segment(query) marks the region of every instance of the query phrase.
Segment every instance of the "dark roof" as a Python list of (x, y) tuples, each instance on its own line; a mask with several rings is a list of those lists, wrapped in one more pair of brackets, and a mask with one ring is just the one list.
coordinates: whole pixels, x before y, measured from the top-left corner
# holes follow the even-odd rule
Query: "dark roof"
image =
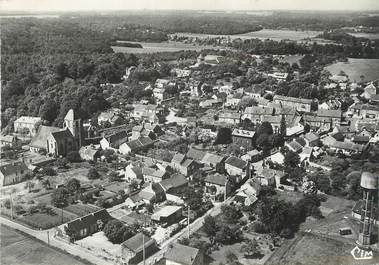
[(26, 172), (28, 169), (28, 167), (22, 162), (13, 162), (15, 163), (6, 164), (2, 164), (0, 167), (0, 171), (4, 176), (4, 177), (12, 175), (18, 173), (18, 174), (22, 171)]
[(320, 139), (319, 135), (318, 135), (314, 133), (310, 132), (306, 134), (305, 133), (305, 137), (304, 135), (305, 139), (306, 139), (310, 142), (316, 141)]
[(199, 254), (200, 250), (192, 247), (179, 244), (175, 243), (169, 245), (167, 250), (164, 256), (168, 260), (184, 265), (192, 265), (195, 260), (195, 259)]
[(39, 128), (37, 133), (31, 141), (30, 146), (33, 147), (46, 149), (47, 145), (46, 141), (48, 136), (51, 134), (49, 133), (57, 132), (61, 130), (61, 128), (48, 126), (41, 125)]
[(139, 233), (132, 237), (122, 243), (122, 246), (130, 250), (135, 253), (137, 253), (143, 250), (143, 241), (144, 243), (144, 247), (145, 249), (149, 247), (154, 244), (156, 244), (155, 240), (145, 235), (143, 240), (143, 233), (139, 232), (141, 233)]
[(181, 164), (185, 158), (185, 155), (184, 155), (180, 153), (176, 153), (173, 157), (171, 161), (172, 163)]
[(98, 220), (102, 220), (105, 223), (110, 220), (113, 219), (105, 209), (98, 210), (100, 211), (95, 212), (74, 220), (66, 224), (69, 230), (77, 232), (84, 228), (88, 228), (88, 226), (92, 225), (97, 223)]
[(54, 138), (57, 141), (62, 140), (60, 139), (73, 138), (73, 136), (71, 132), (67, 129), (64, 130), (56, 132), (52, 132), (51, 134)]
[(215, 174), (211, 174), (206, 177), (205, 180), (206, 183), (217, 184), (215, 185), (223, 186), (227, 183), (228, 179), (227, 176), (217, 173)]
[(142, 137), (138, 138), (138, 140), (142, 145), (143, 146), (147, 146), (153, 144), (153, 140), (150, 137), (146, 136), (140, 136)]
[(183, 175), (179, 174), (176, 174), (172, 176), (173, 177), (161, 181), (160, 184), (163, 188), (164, 190), (169, 191), (170, 189), (180, 187), (188, 184), (188, 180)]
[(246, 167), (247, 163), (247, 162), (239, 158), (232, 156), (230, 156), (230, 157), (226, 159), (225, 164), (228, 164), (238, 168), (243, 169)]
[(369, 136), (362, 136), (356, 135), (353, 137), (353, 141), (358, 142), (369, 142), (370, 138)]
[(322, 117), (336, 118), (340, 118), (342, 117), (342, 113), (341, 110), (331, 110), (319, 109), (317, 112), (317, 116)]
[(123, 143), (127, 141), (128, 137), (128, 135), (126, 131), (120, 131), (113, 134), (105, 136), (105, 137), (110, 144), (111, 146), (116, 148), (120, 146)]
[(135, 151), (142, 147), (142, 145), (139, 140), (134, 140), (132, 141), (126, 143), (126, 145), (132, 150), (130, 151)]
[(203, 159), (206, 154), (206, 153), (200, 150), (195, 150), (197, 149), (190, 148), (186, 155), (187, 157), (195, 160), (200, 161)]
[(222, 162), (222, 159), (223, 161), (225, 157), (221, 156), (211, 153), (205, 153), (207, 154), (203, 157), (202, 161), (204, 164), (208, 164), (208, 165), (212, 164), (215, 165), (221, 162)]

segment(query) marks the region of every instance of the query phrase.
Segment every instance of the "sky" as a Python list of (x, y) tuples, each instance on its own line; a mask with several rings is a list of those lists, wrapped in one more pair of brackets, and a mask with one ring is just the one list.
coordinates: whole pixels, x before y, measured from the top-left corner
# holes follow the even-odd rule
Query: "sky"
[(379, 0), (0, 0), (0, 11), (73, 11), (96, 10), (100, 11), (117, 10), (165, 9), (186, 10), (279, 10), (283, 9), (290, 10), (379, 10)]

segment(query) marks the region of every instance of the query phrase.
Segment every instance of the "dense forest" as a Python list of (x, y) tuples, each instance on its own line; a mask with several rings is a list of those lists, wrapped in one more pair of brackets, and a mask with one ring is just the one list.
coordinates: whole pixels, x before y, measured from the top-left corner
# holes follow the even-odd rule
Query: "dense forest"
[[(2, 41), (2, 88), (1, 107), (9, 116), (22, 115), (40, 116), (47, 121), (59, 125), (68, 109), (73, 108), (84, 118), (88, 118), (93, 114), (108, 107), (108, 103), (104, 98), (99, 84), (109, 82), (120, 82), (126, 66), (137, 65), (138, 60), (134, 55), (114, 54), (110, 47), (109, 36), (82, 27), (75, 23), (52, 20), (19, 19), (3, 20)], [(8, 123), (6, 117), (2, 117), (4, 126)]]

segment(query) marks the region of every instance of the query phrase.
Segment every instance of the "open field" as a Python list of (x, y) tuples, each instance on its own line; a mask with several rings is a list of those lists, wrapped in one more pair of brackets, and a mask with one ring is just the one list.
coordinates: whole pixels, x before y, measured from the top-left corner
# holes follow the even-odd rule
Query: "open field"
[(79, 265), (90, 264), (87, 262), (83, 262), (70, 255), (54, 249), (39, 241), (26, 236), (19, 232), (11, 229), (5, 226), (0, 226), (1, 258), (0, 263), (3, 265), (30, 265), (34, 264), (43, 265)]
[(374, 40), (375, 39), (379, 39), (379, 33), (349, 33), (350, 35), (361, 38), (366, 38)]
[(307, 233), (308, 234), (299, 235), (295, 240), (291, 241), (292, 244), (287, 251), (277, 251), (266, 264), (269, 265), (273, 264), (292, 265), (317, 265), (321, 264), (326, 265), (342, 264), (346, 265), (361, 264), (375, 264), (378, 260), (379, 257), (374, 255), (374, 259), (364, 261), (360, 260), (360, 261), (355, 260), (349, 252), (355, 247), (354, 244), (345, 243), (335, 240)]
[(315, 31), (303, 31), (285, 30), (281, 30), (263, 29), (263, 30), (245, 33), (244, 34), (226, 35), (214, 35), (210, 34), (190, 33), (176, 33), (171, 35), (199, 38), (207, 38), (226, 37), (230, 37), (232, 40), (237, 38), (246, 39), (256, 38), (261, 39), (270, 39), (278, 41), (287, 39), (290, 40), (299, 41), (307, 38), (311, 38), (316, 36), (322, 32)]
[(364, 81), (369, 81), (379, 79), (379, 70), (378, 72), (379, 64), (379, 59), (361, 59), (349, 58), (347, 63), (342, 62), (338, 62), (328, 66), (325, 69), (332, 73), (330, 74), (336, 75), (340, 73), (340, 71), (344, 71), (352, 82), (356, 81), (357, 82), (361, 81), (360, 75), (364, 75)]
[[(110, 47), (112, 48), (114, 52), (129, 53), (146, 53), (169, 52), (176, 52), (185, 50), (189, 50), (200, 51), (204, 49), (219, 49), (222, 47), (212, 46), (202, 46), (190, 44), (187, 44), (179, 42), (170, 42), (172, 41), (166, 42), (157, 43), (137, 42), (133, 42), (127, 41), (130, 43), (136, 43), (141, 44), (143, 48), (124, 47), (114, 46)], [(119, 42), (122, 43), (122, 41)]]

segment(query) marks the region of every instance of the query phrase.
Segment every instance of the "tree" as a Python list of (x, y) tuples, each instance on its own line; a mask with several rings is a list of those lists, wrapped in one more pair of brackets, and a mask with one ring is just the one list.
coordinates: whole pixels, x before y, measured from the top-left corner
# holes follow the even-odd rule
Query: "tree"
[(274, 133), (273, 132), (272, 126), (269, 122), (263, 121), (265, 122), (262, 122), (258, 128), (257, 133), (258, 136), (264, 134), (270, 135)]
[(140, 226), (127, 226), (123, 224), (123, 223), (116, 219), (110, 221), (105, 225), (103, 230), (105, 235), (108, 239), (110, 241), (115, 244), (117, 244), (121, 243), (130, 238), (136, 234), (139, 227)]
[(215, 144), (228, 144), (232, 142), (232, 132), (230, 128), (219, 128), (216, 139), (214, 143)]
[(47, 179), (46, 179), (42, 181), (42, 186), (46, 189), (50, 189), (50, 187), (51, 185), (49, 180)]
[(119, 173), (115, 171), (111, 171), (108, 176), (110, 182), (111, 181), (120, 181), (122, 177)]
[(11, 203), (10, 199), (6, 199), (4, 202), (4, 207), (8, 209), (12, 208), (11, 207)]
[(280, 125), (280, 136), (284, 139), (286, 135), (286, 122), (285, 117), (286, 116), (282, 115)]
[(77, 151), (73, 151), (69, 152), (66, 156), (66, 158), (69, 160), (67, 161), (74, 162), (81, 162), (81, 158), (79, 152)]
[(242, 238), (242, 234), (241, 227), (238, 225), (226, 224), (222, 224), (219, 231), (216, 232), (215, 241), (224, 244), (232, 244), (241, 240)]
[(35, 184), (34, 182), (30, 181), (28, 181), (27, 183), (26, 181), (25, 188), (28, 189), (29, 193), (30, 193), (33, 188), (34, 188)]
[(289, 150), (285, 155), (284, 160), (284, 164), (286, 168), (288, 171), (289, 172), (294, 168), (298, 167), (298, 166), (300, 162), (300, 156), (296, 153), (292, 151)]
[(208, 215), (204, 218), (203, 227), (203, 228), (205, 232), (208, 236), (215, 236), (217, 231), (218, 231), (218, 226), (217, 226), (215, 218), (212, 216)]
[(57, 108), (57, 104), (54, 100), (50, 99), (47, 99), (41, 106), (39, 110), (39, 116), (44, 120), (48, 120), (46, 121), (53, 122), (57, 117), (59, 108)]
[(59, 207), (62, 208), (68, 205), (69, 192), (66, 188), (62, 187), (59, 188), (55, 190), (54, 191), (52, 195), (52, 202), (55, 207)]
[(70, 178), (72, 179), (69, 179), (66, 185), (67, 190), (72, 194), (77, 193), (75, 192), (79, 191), (80, 187), (80, 181), (75, 178)]
[(134, 191), (138, 189), (139, 187), (139, 185), (137, 181), (133, 179), (129, 185), (129, 189), (132, 191)]
[(248, 256), (253, 257), (259, 255), (261, 251), (260, 247), (258, 243), (255, 238), (251, 240), (250, 240), (246, 243), (241, 246), (241, 251), (245, 253), (245, 256)]
[(237, 144), (231, 143), (233, 144), (229, 144), (226, 150), (226, 153), (231, 155), (236, 156), (238, 157), (241, 153), (241, 148)]
[(116, 219), (109, 221), (105, 226), (103, 230), (103, 231), (105, 235), (111, 243), (118, 244), (123, 242), (124, 226), (124, 224), (118, 220)]
[(236, 223), (237, 223), (240, 218), (242, 217), (242, 213), (241, 212), (236, 206), (227, 204), (225, 204), (221, 206), (222, 215), (225, 221), (231, 224)]
[(97, 168), (91, 168), (88, 173), (87, 176), (88, 179), (96, 179), (100, 178), (100, 175), (96, 169)]

